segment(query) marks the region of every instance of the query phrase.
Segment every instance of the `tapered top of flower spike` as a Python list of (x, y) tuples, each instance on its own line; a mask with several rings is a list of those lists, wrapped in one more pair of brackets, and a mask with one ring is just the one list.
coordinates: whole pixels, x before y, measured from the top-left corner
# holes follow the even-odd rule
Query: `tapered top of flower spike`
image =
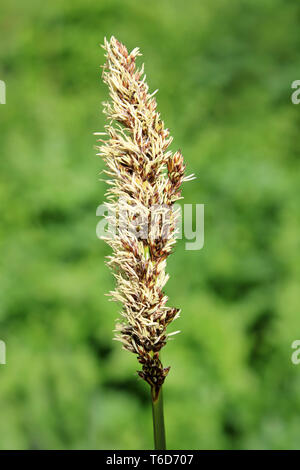
[(152, 207), (157, 206), (169, 210), (181, 196), (181, 183), (193, 177), (184, 177), (185, 165), (180, 151), (173, 153), (167, 149), (172, 141), (169, 132), (156, 109), (155, 93), (150, 94), (145, 80), (144, 67), (136, 68), (135, 59), (140, 54), (138, 47), (129, 53), (124, 45), (113, 36), (108, 42), (105, 38), (106, 63), (103, 67), (103, 79), (109, 88), (111, 102), (103, 105), (109, 122), (105, 129), (108, 140), (99, 139), (102, 143), (99, 150), (108, 167), (107, 173), (111, 178), (108, 182), (110, 187), (107, 193), (109, 205), (120, 213), (120, 200), (126, 209), (124, 220), (128, 223), (113, 237), (106, 240), (112, 247), (113, 253), (108, 264), (114, 269), (117, 282), (116, 290), (111, 293), (113, 300), (121, 301), (123, 305), (122, 315), (123, 321), (117, 324), (117, 332), (116, 339), (120, 340), (125, 348), (137, 354), (143, 370), (138, 373), (152, 386), (160, 387), (170, 368), (163, 368), (159, 356), (159, 351), (167, 342), (166, 326), (179, 315), (179, 309), (166, 307), (167, 297), (162, 290), (168, 278), (165, 272), (166, 260), (175, 242), (176, 214), (172, 214), (169, 223), (167, 237), (162, 223), (152, 225), (144, 237), (134, 229), (137, 208), (142, 215), (141, 228), (147, 224)]
[(171, 196), (173, 201), (178, 199), (177, 191), (183, 179), (184, 169), (183, 158), (180, 151), (173, 154), (166, 151), (173, 140), (169, 132), (156, 109), (157, 104), (154, 96), (158, 90), (150, 94), (144, 73), (144, 64), (138, 70), (135, 63), (136, 57), (141, 55), (138, 48), (133, 49), (129, 54), (127, 48), (112, 36), (109, 42), (105, 38), (103, 47), (106, 51), (107, 62), (103, 67), (103, 80), (109, 87), (112, 103), (104, 103), (104, 111), (110, 119), (123, 125), (130, 135), (129, 140), (124, 134), (124, 144), (123, 164), (126, 165), (126, 151), (131, 151), (130, 166), (145, 181), (151, 183), (157, 178), (160, 171), (167, 165), (171, 181), (166, 181), (167, 185), (163, 190), (168, 190), (167, 196)]

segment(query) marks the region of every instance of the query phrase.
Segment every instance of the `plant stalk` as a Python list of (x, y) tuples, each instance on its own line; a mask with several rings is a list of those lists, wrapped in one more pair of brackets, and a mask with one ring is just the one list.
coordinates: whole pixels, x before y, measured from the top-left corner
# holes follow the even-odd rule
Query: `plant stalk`
[(154, 438), (154, 442), (155, 450), (166, 450), (166, 443), (165, 432), (164, 419), (163, 404), (163, 400), (162, 387), (159, 388), (155, 387), (151, 387), (152, 406), (153, 424)]

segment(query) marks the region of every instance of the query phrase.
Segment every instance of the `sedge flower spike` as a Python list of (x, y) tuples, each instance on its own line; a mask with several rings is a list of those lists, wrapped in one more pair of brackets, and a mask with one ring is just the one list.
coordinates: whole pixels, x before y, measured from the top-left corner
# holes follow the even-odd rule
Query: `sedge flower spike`
[(111, 101), (104, 104), (104, 111), (110, 123), (105, 126), (106, 139), (100, 138), (99, 155), (103, 158), (108, 168), (104, 172), (109, 175), (106, 205), (111, 215), (106, 218), (119, 230), (112, 236), (102, 237), (112, 248), (113, 254), (107, 263), (113, 271), (116, 281), (116, 289), (110, 293), (112, 299), (122, 303), (121, 319), (116, 326), (116, 339), (122, 342), (124, 348), (136, 354), (142, 370), (137, 373), (158, 393), (170, 368), (164, 368), (159, 357), (160, 350), (166, 343), (169, 335), (176, 333), (167, 333), (166, 328), (180, 313), (179, 309), (166, 306), (168, 298), (162, 290), (168, 279), (165, 271), (167, 258), (176, 240), (176, 225), (178, 218), (178, 211), (174, 211), (173, 205), (181, 196), (181, 183), (192, 178), (184, 177), (185, 165), (180, 151), (173, 153), (167, 150), (173, 140), (156, 110), (157, 104), (153, 94), (149, 94), (144, 74), (144, 66), (138, 69), (135, 63), (137, 56), (141, 55), (136, 47), (130, 54), (124, 45), (113, 37), (108, 42), (105, 38), (104, 46), (106, 59), (102, 76), (109, 89)]

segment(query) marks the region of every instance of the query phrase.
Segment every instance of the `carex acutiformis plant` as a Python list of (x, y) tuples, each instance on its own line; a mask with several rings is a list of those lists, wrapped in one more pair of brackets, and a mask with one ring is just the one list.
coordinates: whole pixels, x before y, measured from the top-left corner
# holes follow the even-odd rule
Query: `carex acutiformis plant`
[(105, 173), (109, 176), (106, 206), (108, 210), (107, 220), (113, 229), (103, 237), (111, 247), (113, 252), (108, 261), (116, 280), (116, 289), (110, 293), (113, 300), (120, 302), (122, 306), (121, 318), (116, 325), (116, 339), (122, 342), (124, 348), (136, 354), (141, 367), (137, 374), (151, 386), (153, 409), (155, 446), (160, 449), (165, 447), (164, 427), (161, 389), (170, 367), (163, 367), (159, 354), (171, 334), (167, 332), (168, 325), (179, 316), (179, 308), (167, 306), (168, 299), (163, 290), (168, 278), (166, 271), (166, 261), (176, 241), (176, 232), (179, 210), (174, 210), (174, 204), (181, 196), (181, 184), (192, 177), (185, 177), (185, 165), (180, 151), (173, 153), (168, 149), (172, 141), (169, 130), (165, 126), (157, 110), (155, 93), (149, 94), (143, 65), (137, 69), (136, 58), (140, 55), (138, 47), (129, 53), (124, 45), (113, 36), (108, 42), (105, 38), (104, 45), (106, 62), (103, 68), (102, 78), (109, 88), (110, 102), (104, 104), (104, 112), (108, 120), (104, 133), (95, 133), (101, 135), (98, 155), (103, 158), (107, 166)]

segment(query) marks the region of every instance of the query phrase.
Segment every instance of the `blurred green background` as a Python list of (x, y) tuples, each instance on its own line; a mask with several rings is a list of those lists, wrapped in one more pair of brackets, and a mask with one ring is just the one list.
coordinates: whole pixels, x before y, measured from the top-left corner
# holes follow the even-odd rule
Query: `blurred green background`
[(152, 448), (152, 428), (148, 386), (136, 377), (137, 357), (122, 350), (120, 344), (112, 341), (112, 330), (120, 308), (104, 295), (115, 285), (103, 259), (111, 250), (96, 237), (96, 207), (104, 201), (105, 184), (97, 181), (104, 164), (95, 156), (93, 131), (102, 131), (104, 124), (101, 101), (108, 99), (107, 89), (101, 82), (102, 44), (104, 36), (114, 35), (131, 49), (140, 46), (151, 91), (160, 88), (157, 97), (160, 112), (175, 139), (171, 149), (181, 148), (190, 173), (195, 173), (198, 179), (184, 186), (185, 203), (205, 203), (205, 247), (199, 251), (186, 251), (183, 239), (167, 262), (170, 279), (166, 287), (170, 305), (182, 308), (182, 315), (173, 327), (182, 331), (164, 350), (163, 363), (172, 367), (164, 391), (168, 447), (172, 449), (299, 449), (300, 419), (300, 367), (291, 363), (291, 342), (300, 337), (299, 293), (300, 267), (299, 234), (300, 172), (299, 143), (300, 106), (291, 104), (291, 82), (300, 78), (300, 6), (298, 0), (195, 0), (185, 1), (82, 0), (41, 2), (34, 0), (3, 0), (0, 9), (0, 79), (7, 83), (7, 105), (0, 105), (1, 159), (0, 187), (1, 225), (0, 338), (7, 344), (7, 364), (0, 366), (0, 449), (133, 449)]

